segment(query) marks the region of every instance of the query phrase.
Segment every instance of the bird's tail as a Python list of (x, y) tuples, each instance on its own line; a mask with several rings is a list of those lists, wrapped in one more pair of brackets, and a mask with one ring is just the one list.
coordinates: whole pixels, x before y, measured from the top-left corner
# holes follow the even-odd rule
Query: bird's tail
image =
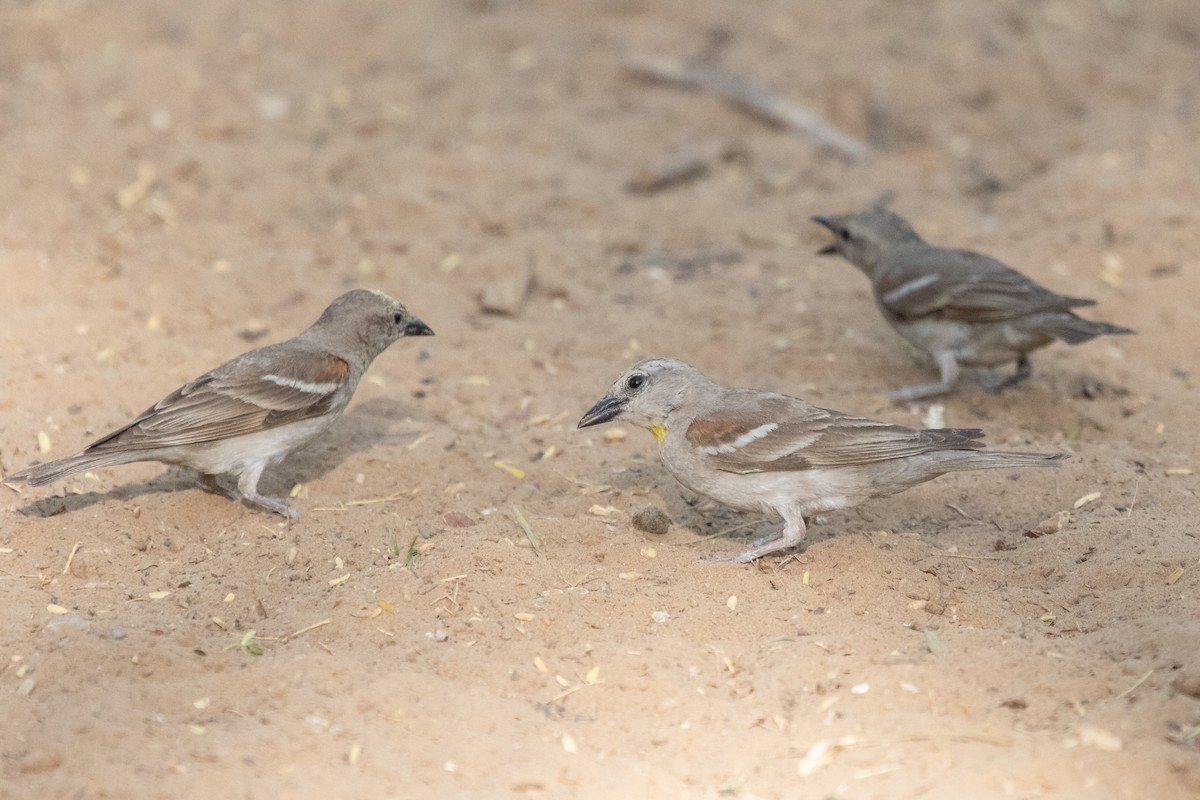
[(953, 471), (985, 469), (1000, 469), (1034, 467), (1056, 467), (1064, 460), (1071, 456), (1066, 453), (1056, 453), (1052, 454), (992, 451), (955, 451), (961, 457), (945, 460), (941, 465)]
[(74, 474), (95, 468), (127, 463), (132, 460), (130, 452), (117, 452), (102, 454), (82, 452), (65, 458), (41, 464), (5, 477), (5, 482), (23, 482), (32, 486), (40, 486), (49, 484)]
[(1083, 343), (1101, 335), (1114, 335), (1133, 334), (1133, 330), (1112, 324), (1084, 319), (1069, 311), (1055, 314), (1046, 318), (1039, 327), (1047, 333), (1062, 341), (1072, 345)]

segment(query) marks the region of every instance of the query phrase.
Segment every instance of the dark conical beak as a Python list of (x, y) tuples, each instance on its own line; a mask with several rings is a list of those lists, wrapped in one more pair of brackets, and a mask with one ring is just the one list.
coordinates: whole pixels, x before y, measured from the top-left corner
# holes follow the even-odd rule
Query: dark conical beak
[[(819, 224), (836, 233), (835, 228), (836, 218), (828, 216), (814, 216), (810, 219)], [(820, 255), (834, 255), (838, 254), (838, 250), (835, 244), (831, 243), (816, 252)]]
[(433, 331), (427, 324), (420, 320), (414, 318), (404, 327), (404, 336), (430, 336), (435, 335)]
[(605, 396), (595, 403), (579, 422), (576, 428), (583, 428), (607, 422), (619, 416), (623, 410), (626, 400), (609, 396)]

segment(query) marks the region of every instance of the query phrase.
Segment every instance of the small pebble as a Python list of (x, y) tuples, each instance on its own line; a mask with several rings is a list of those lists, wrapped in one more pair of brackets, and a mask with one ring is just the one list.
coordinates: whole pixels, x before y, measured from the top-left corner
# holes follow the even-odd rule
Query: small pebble
[(1193, 671), (1186, 669), (1174, 678), (1171, 683), (1172, 688), (1176, 691), (1193, 698), (1200, 699), (1200, 670)]
[(523, 279), (507, 279), (495, 281), (488, 284), (481, 290), (479, 297), (480, 310), (486, 313), (513, 317), (518, 316), (533, 287), (533, 277), (529, 276)]
[(633, 515), (632, 522), (637, 529), (653, 534), (666, 534), (671, 526), (671, 519), (665, 511), (658, 507), (650, 505), (645, 507)]

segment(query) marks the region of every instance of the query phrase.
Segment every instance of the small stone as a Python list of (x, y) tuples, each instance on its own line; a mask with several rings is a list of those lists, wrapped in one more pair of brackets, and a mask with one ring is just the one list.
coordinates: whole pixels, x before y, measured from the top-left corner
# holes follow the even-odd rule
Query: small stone
[(945, 406), (939, 403), (936, 403), (929, 406), (923, 418), (922, 423), (925, 428), (929, 428), (938, 429), (946, 427), (945, 420)]
[(117, 641), (123, 640), (127, 637), (127, 633), (122, 626), (114, 624), (105, 630), (102, 630), (97, 633), (101, 638)]
[(474, 520), (464, 513), (457, 511), (451, 511), (443, 515), (444, 522), (449, 526), (453, 528), (465, 528), (472, 527), (476, 524)]
[(1123, 749), (1123, 741), (1117, 736), (1106, 730), (1090, 726), (1081, 726), (1078, 731), (1081, 744), (1107, 752), (1118, 752)]
[(1185, 670), (1178, 675), (1172, 680), (1171, 685), (1175, 691), (1193, 698), (1200, 699), (1200, 671), (1189, 671)]
[(640, 530), (653, 534), (666, 534), (671, 526), (671, 519), (665, 511), (658, 507), (650, 505), (635, 513), (632, 518), (634, 526)]
[(1058, 512), (1053, 516), (1046, 519), (1025, 533), (1026, 538), (1039, 538), (1043, 536), (1055, 534), (1061, 532), (1066, 525), (1070, 523), (1071, 519), (1071, 512), (1064, 510)]
[(269, 329), (265, 323), (260, 320), (251, 318), (246, 324), (242, 330), (238, 332), (238, 336), (246, 342), (253, 342), (262, 338), (268, 334)]
[(481, 310), (486, 313), (507, 316), (517, 316), (533, 288), (532, 276), (527, 276), (523, 279), (507, 279), (494, 281), (486, 285), (480, 293), (479, 302)]
[(292, 110), (292, 102), (288, 97), (274, 94), (259, 96), (257, 105), (260, 117), (267, 120), (276, 121), (284, 119), (290, 115)]

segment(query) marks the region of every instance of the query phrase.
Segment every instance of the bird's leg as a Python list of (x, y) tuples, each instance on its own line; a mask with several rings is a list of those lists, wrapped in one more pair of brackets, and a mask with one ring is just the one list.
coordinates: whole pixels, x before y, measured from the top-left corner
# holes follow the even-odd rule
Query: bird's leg
[(999, 393), (1005, 389), (1018, 384), (1029, 378), (1032, 374), (1032, 366), (1031, 361), (1026, 354), (1022, 353), (1019, 357), (1017, 363), (1017, 371), (1009, 377), (999, 382), (989, 390), (992, 393)]
[(254, 465), (241, 474), (238, 480), (238, 489), (243, 499), (250, 503), (274, 512), (290, 519), (297, 517), (299, 512), (282, 500), (263, 496), (257, 493), (257, 483), (265, 465)]
[(200, 485), (203, 490), (222, 497), (231, 498), (237, 497), (224, 488), (219, 482), (216, 475), (205, 473), (200, 473)]
[(941, 380), (936, 383), (907, 386), (895, 390), (889, 393), (890, 398), (898, 402), (909, 402), (933, 396), (950, 393), (957, 381), (960, 373), (960, 368), (956, 357), (953, 352), (943, 351), (935, 354), (935, 359), (939, 368)]
[(733, 556), (715, 556), (706, 560), (710, 561), (730, 561), (736, 563), (747, 563), (775, 552), (793, 547), (801, 543), (806, 535), (805, 521), (798, 509), (780, 510), (784, 520), (784, 526), (781, 532), (756, 540), (745, 551)]

